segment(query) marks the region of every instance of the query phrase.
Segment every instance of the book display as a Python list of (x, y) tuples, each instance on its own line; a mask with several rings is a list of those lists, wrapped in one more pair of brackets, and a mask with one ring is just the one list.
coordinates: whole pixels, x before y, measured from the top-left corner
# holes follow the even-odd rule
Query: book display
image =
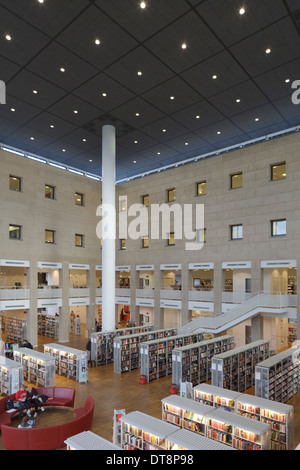
[(178, 426), (182, 428), (204, 436), (206, 436), (206, 422), (205, 417), (211, 410), (211, 406), (199, 403), (198, 403), (193, 400), (175, 395), (172, 395), (162, 400), (162, 420)]
[(273, 356), (257, 365), (255, 369), (255, 396), (279, 402), (285, 403), (295, 394), (299, 391), (299, 387), (300, 375), (299, 371), (300, 365), (300, 348), (296, 347), (293, 347)]
[(118, 373), (122, 373), (130, 371), (136, 369), (140, 367), (140, 345), (141, 343), (157, 339), (166, 338), (174, 335), (177, 331), (172, 328), (170, 329), (154, 330), (152, 331), (123, 336), (115, 337), (114, 342), (114, 372)]
[(26, 337), (27, 327), (27, 321), (23, 319), (13, 318), (9, 317), (5, 317), (5, 336), (7, 341), (11, 341), (17, 343), (23, 343), (23, 342)]
[(193, 388), (193, 399), (198, 402), (211, 406), (222, 409), (229, 412), (236, 412), (236, 400), (242, 395), (238, 392), (222, 388), (208, 384), (204, 383), (198, 385)]
[(71, 348), (56, 344), (48, 344), (44, 346), (44, 353), (49, 356), (53, 357), (55, 359), (55, 363), (56, 373), (80, 383), (87, 383), (88, 377), (88, 363), (87, 352)]
[(163, 419), (176, 425), (182, 428), (237, 449), (244, 450), (266, 450), (270, 449), (271, 428), (268, 423), (259, 422), (247, 417), (240, 416), (234, 413), (230, 412), (191, 400), (176, 396), (171, 396), (162, 400), (163, 407), (162, 412)]
[(22, 365), (25, 380), (36, 385), (40, 387), (46, 387), (55, 386), (55, 360), (47, 355), (27, 348), (15, 348), (14, 351), (14, 360)]
[(195, 401), (218, 408), (219, 406), (223, 409), (257, 421), (270, 424), (271, 430), (271, 450), (292, 450), (294, 438), (294, 410), (293, 406), (271, 401), (266, 399), (243, 393), (236, 392), (206, 384), (201, 384), (193, 388), (193, 397)]
[(230, 350), (234, 348), (234, 337), (232, 336), (226, 335), (208, 340), (174, 349), (172, 355), (172, 383), (177, 385), (179, 387), (181, 382), (190, 382), (194, 385), (211, 380), (211, 361), (213, 356)]
[(141, 376), (142, 375), (146, 377), (147, 382), (172, 374), (172, 353), (175, 348), (202, 341), (204, 337), (202, 333), (196, 334), (178, 335), (163, 339), (158, 339), (142, 343), (140, 347)]
[(261, 422), (229, 412), (218, 409), (214, 409), (206, 415), (207, 423), (207, 437), (223, 443), (239, 450), (270, 450), (271, 430), (269, 424)]
[(8, 395), (16, 393), (24, 383), (24, 379), (23, 368), (21, 364), (12, 360), (8, 359), (4, 357), (1, 357), (0, 364), (0, 395)]
[(121, 445), (124, 450), (151, 450), (155, 451), (160, 449), (165, 450), (167, 449), (167, 437), (176, 431), (177, 427), (171, 424), (162, 421), (158, 419), (138, 411), (127, 414), (120, 418), (122, 433)]
[(67, 450), (79, 450), (83, 451), (90, 450), (104, 450), (109, 451), (116, 450), (120, 451), (122, 449), (105, 439), (97, 435), (90, 431), (85, 431), (69, 438), (65, 441), (66, 447), (67, 445)]
[(255, 384), (255, 366), (262, 361), (266, 359), (270, 356), (269, 346), (269, 342), (261, 340), (236, 348), (216, 356), (212, 357), (212, 385), (219, 387), (241, 392), (244, 391)]
[(53, 315), (49, 315), (39, 314), (38, 317), (38, 334), (40, 335), (49, 337), (54, 339), (58, 338), (59, 324), (59, 317)]
[(98, 366), (106, 364), (113, 362), (114, 358), (114, 347), (113, 349), (114, 338), (119, 336), (123, 336), (150, 331), (154, 328), (152, 326), (146, 327), (139, 326), (141, 327), (134, 327), (123, 329), (119, 329), (111, 331), (105, 332), (93, 332), (91, 335), (91, 360)]
[(167, 445), (167, 450), (173, 450), (171, 451), (180, 450), (195, 450), (218, 451), (230, 451), (237, 450), (228, 446), (210, 439), (203, 436), (192, 433), (184, 429), (179, 429), (173, 433), (166, 439)]

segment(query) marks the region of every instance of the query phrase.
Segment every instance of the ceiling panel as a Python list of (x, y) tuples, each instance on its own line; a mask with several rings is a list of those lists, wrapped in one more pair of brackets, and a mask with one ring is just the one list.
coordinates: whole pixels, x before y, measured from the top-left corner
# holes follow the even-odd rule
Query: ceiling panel
[[(102, 128), (106, 123), (115, 126), (117, 137), (117, 178), (126, 178), (212, 152), (275, 132), (280, 132), (300, 125), (300, 107), (291, 102), (293, 80), (300, 80), (300, 20), (298, 0), (248, 0), (245, 4), (245, 15), (239, 15), (240, 0), (151, 0), (143, 10), (137, 0), (83, 0), (45, 1), (42, 5), (37, 1), (2, 0), (0, 8), (0, 65), (7, 92), (7, 105), (0, 105), (0, 138), (2, 143), (30, 151), (58, 162), (64, 162), (79, 169), (101, 175), (102, 141)], [(5, 34), (11, 34), (11, 41), (5, 40)], [(270, 54), (265, 53), (268, 46), (271, 50)], [(97, 37), (101, 44), (94, 43)]]

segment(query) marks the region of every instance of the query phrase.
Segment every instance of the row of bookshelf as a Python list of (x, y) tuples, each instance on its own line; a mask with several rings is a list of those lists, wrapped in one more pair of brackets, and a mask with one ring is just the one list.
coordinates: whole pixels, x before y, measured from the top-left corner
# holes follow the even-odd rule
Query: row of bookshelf
[(199, 384), (193, 388), (193, 400), (201, 404), (210, 406), (248, 418), (254, 421), (258, 421), (269, 425), (271, 430), (270, 442), (271, 449), (290, 450), (293, 448), (294, 433), (294, 410), (293, 406), (268, 400), (263, 398), (218, 387), (208, 384)]
[(263, 361), (270, 356), (269, 341), (261, 340), (247, 344), (215, 356), (212, 358), (211, 365), (212, 374), (211, 375), (211, 383), (213, 385), (235, 391), (242, 392), (255, 385), (255, 368), (257, 364)]
[(164, 339), (158, 339), (142, 343), (140, 346), (140, 353), (141, 375), (146, 377), (147, 382), (172, 374), (172, 354), (174, 349), (191, 344), (197, 343), (206, 339), (202, 333), (191, 333), (189, 334), (172, 336)]
[[(175, 425), (223, 444), (241, 450), (269, 450), (271, 447), (271, 429), (269, 424), (250, 419), (228, 411), (192, 400), (175, 395), (172, 395), (162, 400), (162, 419), (167, 422)], [(181, 419), (173, 421), (173, 416)], [(174, 416), (172, 412), (176, 411)]]
[(5, 335), (6, 341), (10, 341), (16, 343), (23, 343), (26, 337), (27, 333), (27, 321), (23, 319), (10, 317), (4, 317), (5, 319), (4, 325)]
[(23, 369), (24, 377), (25, 380), (38, 386), (43, 387), (55, 386), (55, 363), (54, 359), (46, 355), (36, 351), (26, 348), (15, 348), (13, 353), (14, 355), (14, 361), (21, 364)]
[(131, 371), (140, 367), (140, 345), (145, 342), (170, 337), (176, 334), (178, 330), (171, 328), (168, 329), (156, 330), (124, 336), (119, 336), (114, 339), (114, 372), (121, 373)]
[(58, 317), (51, 315), (39, 314), (38, 317), (38, 334), (42, 336), (46, 336), (54, 339), (58, 338), (59, 324), (59, 317)]
[(8, 395), (16, 393), (24, 383), (24, 377), (22, 365), (19, 363), (4, 357), (1, 357), (0, 366), (0, 395)]
[(88, 377), (88, 363), (87, 352), (67, 347), (62, 346), (57, 344), (44, 344), (44, 354), (53, 358), (55, 363), (55, 369), (57, 374), (61, 375), (80, 383), (87, 383)]
[(124, 336), (152, 331), (153, 326), (141, 326), (137, 327), (133, 327), (105, 332), (93, 332), (91, 335), (91, 360), (98, 366), (110, 363), (114, 361), (114, 339), (119, 336)]
[(177, 385), (178, 389), (181, 382), (189, 382), (194, 385), (211, 380), (211, 363), (213, 356), (234, 349), (234, 337), (229, 335), (222, 336), (174, 349), (172, 355), (172, 383)]

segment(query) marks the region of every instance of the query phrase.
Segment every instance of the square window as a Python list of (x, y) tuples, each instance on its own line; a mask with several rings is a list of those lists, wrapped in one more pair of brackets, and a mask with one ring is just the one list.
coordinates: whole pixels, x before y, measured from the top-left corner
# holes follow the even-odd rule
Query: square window
[(75, 196), (75, 204), (79, 206), (83, 206), (84, 204), (84, 195), (80, 193), (77, 193), (76, 191)]
[(49, 230), (46, 229), (45, 232), (45, 243), (53, 244), (55, 240), (55, 231)]
[(14, 176), (10, 175), (9, 178), (9, 189), (13, 191), (21, 191), (21, 178), (19, 177)]
[(231, 189), (234, 189), (239, 188), (243, 186), (243, 174), (241, 173), (235, 173), (237, 174), (233, 174), (230, 176), (231, 180)]
[(174, 188), (167, 190), (167, 200), (168, 202), (172, 202), (176, 200), (176, 192), (175, 188)]
[(146, 195), (142, 196), (142, 203), (145, 207), (149, 207), (149, 195)]
[(287, 232), (286, 227), (286, 219), (282, 219), (280, 220), (275, 220), (271, 221), (271, 236), (273, 237), (286, 236)]
[(241, 225), (232, 225), (230, 228), (230, 232), (231, 240), (238, 240), (243, 239), (243, 225), (239, 224)]
[(201, 182), (197, 183), (197, 196), (206, 195), (206, 190), (207, 188), (206, 189), (207, 184), (206, 186), (206, 181)]
[(149, 248), (149, 237), (144, 237), (142, 240), (142, 248)]
[(45, 185), (45, 197), (49, 199), (54, 199), (55, 195), (55, 187), (47, 185)]
[(127, 208), (127, 196), (120, 196), (119, 199), (119, 212), (126, 212)]
[(75, 234), (75, 246), (78, 247), (83, 247), (84, 245), (84, 235), (79, 234)]
[(284, 161), (283, 163), (275, 164), (271, 166), (271, 179), (272, 181), (284, 179), (286, 178), (286, 164)]
[(17, 225), (14, 225), (10, 224), (9, 227), (9, 239), (16, 240), (21, 240), (21, 231), (22, 227)]
[(126, 239), (121, 239), (120, 242), (120, 249), (122, 250), (126, 250)]
[(175, 236), (174, 232), (173, 232), (169, 234), (168, 242), (168, 246), (174, 246), (175, 244)]

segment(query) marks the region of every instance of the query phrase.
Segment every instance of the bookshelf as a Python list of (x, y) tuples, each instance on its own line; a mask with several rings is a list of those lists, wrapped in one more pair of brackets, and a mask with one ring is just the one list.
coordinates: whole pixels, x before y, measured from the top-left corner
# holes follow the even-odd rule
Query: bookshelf
[(147, 326), (134, 327), (103, 332), (93, 332), (91, 335), (91, 360), (98, 366), (107, 364), (114, 361), (114, 350), (113, 346), (114, 338), (119, 336), (123, 336), (140, 333), (153, 330), (153, 326), (145, 327)]
[(59, 317), (52, 315), (39, 314), (38, 317), (38, 334), (42, 336), (46, 336), (54, 339), (58, 338), (59, 324)]
[(5, 317), (5, 333), (6, 341), (11, 341), (17, 343), (23, 343), (26, 337), (27, 327), (27, 321), (23, 319), (9, 317)]
[(118, 373), (122, 373), (134, 370), (140, 367), (140, 345), (141, 343), (157, 339), (166, 338), (174, 335), (177, 330), (172, 329), (168, 329), (156, 330), (130, 335), (115, 337), (114, 340), (114, 372)]
[(140, 346), (140, 352), (141, 374), (146, 377), (147, 382), (172, 374), (172, 353), (174, 349), (182, 346), (203, 341), (204, 337), (202, 333), (196, 334), (178, 335), (163, 339), (158, 339), (142, 343)]
[(271, 450), (293, 450), (294, 441), (294, 410), (293, 406), (280, 403), (257, 397), (249, 394), (236, 392), (206, 384), (201, 384), (193, 388), (193, 399), (198, 402), (218, 408), (219, 406), (223, 409), (261, 422), (268, 423), (271, 428)]
[(275, 355), (258, 364), (255, 368), (255, 396), (279, 402), (285, 403), (295, 394), (299, 391), (299, 382), (300, 376), (299, 372), (300, 362), (300, 347), (293, 347)]
[(121, 451), (122, 449), (118, 446), (117, 446), (105, 439), (101, 437), (90, 431), (85, 431), (69, 438), (65, 441), (66, 447), (67, 445), (67, 450), (78, 450), (82, 451), (91, 450), (103, 450), (110, 451), (114, 450)]
[(253, 420), (248, 417), (241, 416), (235, 413), (174, 395), (166, 398), (162, 400), (162, 417), (166, 422), (170, 422), (181, 428), (240, 450), (270, 450), (271, 429), (269, 424)]
[(238, 392), (234, 391), (203, 383), (198, 385), (193, 388), (193, 399), (198, 402), (211, 406), (222, 409), (229, 412), (236, 412), (236, 400), (242, 395)]
[(190, 382), (194, 385), (211, 380), (211, 362), (213, 355), (234, 349), (234, 336), (225, 335), (220, 337), (215, 338), (174, 349), (172, 355), (172, 383), (177, 385), (179, 387), (181, 382)]
[(87, 362), (88, 360), (86, 351), (79, 350), (71, 348), (56, 344), (44, 344), (44, 353), (48, 356), (52, 356), (55, 360), (55, 365), (56, 373), (63, 376), (80, 383), (87, 383), (88, 377), (88, 366)]
[(138, 411), (134, 411), (120, 418), (121, 424), (121, 433), (122, 431), (121, 445), (124, 450), (166, 450), (167, 448), (166, 438), (177, 430), (177, 427), (173, 425)]
[(216, 408), (206, 415), (207, 423), (207, 437), (223, 443), (239, 450), (270, 450), (271, 432), (270, 425), (258, 421)]
[(55, 386), (55, 360), (47, 355), (27, 348), (14, 348), (14, 360), (22, 365), (25, 380), (36, 385), (40, 387), (46, 387)]
[(260, 340), (228, 351), (219, 355), (215, 355), (212, 359), (211, 366), (212, 385), (219, 387), (241, 392), (244, 391), (255, 384), (255, 366), (260, 362), (268, 358), (270, 354), (268, 341)]
[(23, 368), (21, 364), (5, 357), (1, 357), (0, 364), (0, 395), (8, 395), (16, 393), (24, 382)]
[(181, 397), (177, 395), (172, 395), (162, 400), (162, 417), (163, 421), (173, 424), (179, 427), (193, 432), (206, 437), (206, 416), (211, 410), (210, 406), (196, 402), (193, 400)]
[(221, 443), (212, 440), (201, 435), (198, 435), (184, 429), (179, 429), (173, 433), (166, 439), (167, 445), (167, 450), (171, 451), (194, 450), (217, 451), (230, 451), (237, 450), (233, 448)]

